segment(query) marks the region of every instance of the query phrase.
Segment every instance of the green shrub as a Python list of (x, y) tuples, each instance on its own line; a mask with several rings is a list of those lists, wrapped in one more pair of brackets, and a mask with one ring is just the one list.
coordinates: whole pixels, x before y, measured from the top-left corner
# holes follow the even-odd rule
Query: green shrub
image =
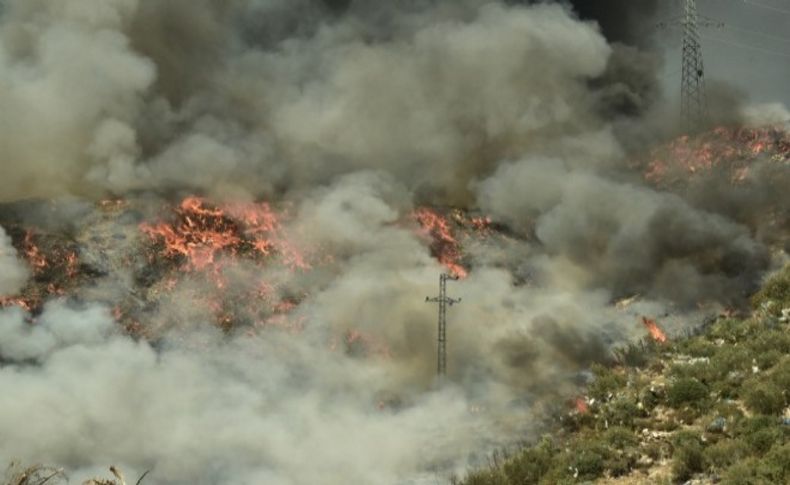
[(735, 343), (745, 338), (750, 332), (749, 326), (744, 320), (732, 319), (725, 319), (717, 322), (711, 328), (708, 334), (709, 339), (713, 340), (722, 339), (730, 344)]
[[(777, 387), (790, 393), (790, 356), (787, 356), (777, 364), (771, 371), (769, 378), (772, 383)], [(785, 395), (786, 399), (790, 399), (790, 396)]]
[(592, 371), (594, 375), (594, 379), (588, 390), (589, 396), (599, 401), (606, 401), (609, 395), (615, 393), (626, 385), (627, 381), (626, 377), (615, 370), (595, 363), (592, 367)]
[[(500, 470), (483, 470), (470, 473), (463, 481), (463, 485), (509, 485), (507, 478)], [(459, 482), (454, 480), (450, 480), (453, 485)]]
[(618, 450), (624, 450), (628, 448), (636, 446), (639, 442), (639, 440), (632, 430), (624, 427), (616, 426), (606, 431), (603, 438), (605, 442), (609, 444), (612, 447)]
[(571, 465), (575, 471), (578, 471), (578, 478), (581, 480), (593, 480), (602, 476), (605, 469), (604, 462), (606, 458), (607, 454), (605, 449), (599, 446), (591, 445), (593, 446), (584, 446), (577, 449), (571, 462)]
[(769, 369), (776, 365), (784, 354), (784, 352), (774, 349), (771, 349), (763, 351), (755, 351), (754, 355), (755, 355), (756, 364), (760, 370), (764, 370)]
[[(751, 340), (746, 343), (753, 356), (758, 359), (762, 358), (762, 354), (770, 352), (777, 352), (780, 356), (790, 352), (790, 334), (783, 329), (769, 329), (765, 328)], [(769, 368), (777, 362), (773, 362), (768, 365), (761, 366), (761, 368)]]
[(745, 442), (735, 439), (729, 439), (720, 441), (708, 447), (704, 451), (705, 461), (718, 470), (723, 470), (735, 463), (739, 462), (749, 456), (750, 448)]
[(675, 408), (679, 408), (684, 405), (688, 405), (699, 408), (704, 406), (709, 394), (708, 388), (698, 380), (693, 378), (680, 378), (671, 384), (667, 390), (667, 401), (669, 405)]
[[(790, 307), (790, 264), (787, 264), (781, 271), (769, 278), (760, 291), (752, 298), (752, 302), (755, 309), (761, 309), (766, 307), (767, 312), (774, 316), (780, 316), (782, 308), (786, 308)], [(769, 305), (770, 302), (774, 303)]]
[(774, 447), (763, 459), (759, 469), (761, 474), (772, 483), (790, 483), (790, 442), (783, 445)]
[(645, 367), (652, 359), (656, 354), (659, 345), (652, 339), (644, 339), (636, 343), (630, 343), (614, 350), (613, 352), (616, 362), (621, 365), (626, 367), (641, 368)]
[(670, 375), (677, 378), (687, 378), (694, 379), (707, 384), (714, 382), (720, 378), (719, 371), (709, 363), (699, 362), (700, 363), (688, 364), (676, 364), (671, 367), (670, 371)]
[(730, 373), (737, 372), (751, 372), (752, 362), (753, 357), (751, 352), (746, 348), (742, 346), (723, 346), (711, 359), (710, 365), (718, 374), (719, 378), (726, 378)]
[(695, 337), (678, 344), (678, 348), (679, 352), (695, 357), (712, 357), (718, 349), (716, 345), (711, 342), (700, 337)]
[(544, 439), (540, 444), (527, 448), (503, 466), (503, 471), (509, 482), (507, 483), (538, 483), (551, 467), (553, 458), (556, 451), (550, 441)]
[(642, 411), (639, 409), (637, 404), (627, 397), (619, 397), (607, 405), (603, 410), (601, 414), (605, 421), (611, 426), (624, 426), (629, 427), (633, 426), (634, 420), (638, 417), (642, 415)]
[(713, 408), (713, 413), (710, 418), (720, 417), (720, 416), (728, 420), (729, 424), (738, 420), (745, 415), (739, 406), (735, 401), (723, 401), (717, 403)]
[(760, 463), (756, 458), (750, 458), (739, 462), (730, 467), (724, 474), (722, 483), (729, 485), (770, 485), (770, 483), (760, 478), (757, 471)]
[(687, 432), (679, 432), (673, 441), (674, 449), (672, 463), (672, 473), (675, 480), (681, 482), (687, 480), (697, 473), (704, 471), (706, 464), (703, 448), (698, 438), (695, 434)]
[(781, 389), (776, 386), (771, 382), (752, 381), (745, 385), (742, 394), (744, 400), (749, 409), (758, 414), (775, 415), (782, 413), (785, 406), (785, 398)]
[(786, 431), (779, 423), (777, 417), (767, 416), (757, 416), (745, 419), (740, 423), (736, 432), (750, 447), (753, 453), (760, 455), (767, 453), (774, 445), (784, 443)]

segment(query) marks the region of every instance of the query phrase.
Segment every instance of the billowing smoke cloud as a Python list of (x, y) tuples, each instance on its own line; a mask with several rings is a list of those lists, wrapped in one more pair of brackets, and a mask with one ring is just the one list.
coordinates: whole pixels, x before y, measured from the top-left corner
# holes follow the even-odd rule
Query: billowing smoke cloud
[[(0, 309), (0, 388), (13, 390), (0, 394), (0, 461), (44, 462), (66, 467), (78, 479), (112, 463), (132, 474), (153, 468), (157, 483), (394, 483), (432, 479), (463, 468), (490, 450), (523, 439), (544, 405), (572, 393), (585, 366), (610, 359), (611, 346), (642, 335), (638, 317), (654, 314), (670, 332), (700, 317), (689, 308), (740, 304), (769, 262), (759, 211), (781, 195), (780, 185), (757, 184), (722, 194), (718, 182), (692, 193), (655, 190), (628, 161), (666, 131), (656, 75), (661, 63), (633, 35), (657, 2), (641, 13), (627, 1), (622, 9), (601, 9), (586, 2), (539, 4), (477, 0), (442, 1), (178, 0), (6, 0), (0, 18), (0, 157), (0, 198), (6, 201), (67, 196), (91, 200), (110, 193), (128, 199), (131, 209), (102, 212), (71, 198), (55, 211), (19, 210), (20, 222), (68, 232), (93, 278), (67, 300), (46, 304), (40, 314)], [(326, 261), (309, 273), (224, 261), (224, 292), (269, 286), (275, 297), (289, 304), (297, 327), (219, 332), (200, 294), (207, 283), (187, 275), (167, 294), (163, 278), (140, 253), (140, 222), (161, 218), (161, 203), (195, 192), (221, 200), (267, 199), (290, 214), (282, 230), (327, 253)], [(435, 306), (424, 303), (444, 269), (406, 220), (421, 203), (479, 210), (508, 228), (507, 238), (465, 248), (470, 277), (451, 284), (451, 292), (465, 301), (451, 310), (449, 385), (435, 389)], [(19, 292), (29, 276), (4, 232), (0, 232), (0, 295)], [(153, 339), (137, 341), (121, 333), (107, 309), (132, 301)], [(775, 180), (766, 163), (755, 168), (754, 180)], [(625, 310), (611, 305), (616, 299), (641, 295)]]
[(609, 41), (633, 45), (646, 45), (650, 40), (649, 32), (653, 29), (657, 14), (660, 10), (660, 1), (654, 0), (569, 0), (573, 10), (582, 19), (596, 22), (600, 27), (603, 34)]
[[(497, 160), (531, 143), (549, 143), (553, 134), (584, 124), (591, 101), (584, 81), (603, 74), (611, 50), (591, 25), (580, 25), (559, 6), (511, 8), (488, 2), (464, 2), (452, 7), (440, 4), (415, 10), (415, 6), (390, 6), (393, 20), (381, 27), (375, 14), (360, 6), (340, 19), (309, 29), (318, 13), (314, 4), (292, 5), (279, 2), (191, 2), (188, 9), (172, 3), (119, 1), (102, 3), (95, 13), (82, 2), (63, 2), (58, 8), (36, 2), (10, 2), (2, 20), (4, 90), (0, 102), (15, 124), (3, 132), (0, 151), (17, 163), (4, 169), (3, 192), (7, 200), (25, 196), (180, 187), (220, 192), (243, 189), (256, 196), (313, 184), (356, 169), (383, 168), (408, 185), (458, 203), (464, 196), (469, 178), (490, 170)], [(270, 30), (287, 16), (301, 12), (290, 31)], [(370, 42), (364, 41), (373, 25), (378, 29)], [(247, 18), (268, 20), (254, 28)], [(96, 73), (85, 83), (85, 73)]]
[[(767, 261), (763, 247), (753, 241), (747, 228), (718, 215), (697, 210), (676, 195), (660, 193), (635, 185), (615, 182), (578, 170), (570, 171), (558, 160), (527, 160), (504, 166), (481, 186), (481, 206), (517, 226), (532, 222), (538, 238), (548, 251), (576, 265), (587, 275), (588, 283), (596, 287), (606, 286), (619, 297), (635, 292), (691, 305), (707, 298), (734, 304), (752, 289)], [(534, 196), (510, 198), (515, 192), (509, 189), (515, 179), (523, 182), (522, 189)]]
[(28, 269), (26, 267), (17, 256), (17, 252), (11, 243), (11, 240), (6, 233), (4, 229), (0, 226), (0, 297), (15, 294), (23, 287), (29, 275)]
[[(224, 342), (208, 329), (195, 329), (175, 345), (165, 341), (160, 350), (109, 331), (115, 325), (105, 310), (94, 308), (75, 309), (53, 304), (42, 314), (38, 328), (31, 330), (20, 311), (2, 310), (0, 321), (3, 338), (0, 356), (6, 363), (0, 370), (0, 382), (7, 391), (0, 398), (0, 429), (4, 437), (0, 455), (30, 462), (45, 458), (69, 466), (76, 481), (96, 473), (98, 463), (115, 463), (130, 476), (153, 468), (156, 483), (288, 483), (293, 484), (390, 483), (406, 470), (432, 466), (429, 460), (454, 460), (470, 452), (471, 438), (485, 426), (474, 427), (462, 398), (452, 391), (423, 397), (419, 406), (398, 414), (377, 409), (375, 389), (384, 376), (377, 368), (341, 357), (338, 353), (309, 347), (304, 341), (274, 334), (264, 339), (239, 338)], [(424, 452), (438, 438), (435, 431), (458, 425), (459, 441), (442, 441), (442, 452), (428, 456)]]

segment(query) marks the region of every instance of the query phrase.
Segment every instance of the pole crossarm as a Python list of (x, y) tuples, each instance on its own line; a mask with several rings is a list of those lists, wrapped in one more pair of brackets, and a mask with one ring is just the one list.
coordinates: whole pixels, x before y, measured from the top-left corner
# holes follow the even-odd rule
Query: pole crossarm
[(425, 302), (439, 303), (438, 332), (437, 372), (440, 377), (446, 375), (446, 318), (447, 306), (451, 306), (462, 301), (461, 298), (455, 299), (447, 296), (446, 286), (447, 280), (459, 280), (458, 276), (446, 274), (440, 274), (440, 293), (438, 297), (426, 297)]

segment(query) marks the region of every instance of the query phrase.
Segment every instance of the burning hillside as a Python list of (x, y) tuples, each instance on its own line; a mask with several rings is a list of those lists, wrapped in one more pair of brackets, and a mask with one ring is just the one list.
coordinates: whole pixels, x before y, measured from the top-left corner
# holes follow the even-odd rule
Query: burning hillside
[[(134, 199), (101, 201), (91, 209), (84, 222), (69, 228), (46, 229), (26, 227), (16, 216), (18, 212), (0, 210), (0, 219), (9, 230), (14, 247), (32, 269), (32, 276), (20, 293), (2, 296), (0, 303), (3, 307), (16, 306), (34, 314), (40, 313), (48, 299), (81, 297), (86, 288), (108, 279), (121, 279), (124, 273), (130, 274), (129, 298), (113, 296), (104, 303), (113, 306), (115, 317), (129, 329), (151, 335), (140, 323), (146, 310), (161, 300), (188, 287), (190, 301), (212, 315), (215, 323), (226, 330), (261, 328), (271, 324), (298, 330), (301, 320), (287, 317), (308, 294), (289, 290), (296, 280), (308, 278), (313, 271), (329, 271), (339, 256), (330, 249), (311, 245), (288, 227), (288, 210), (277, 211), (265, 202), (215, 204), (203, 198), (187, 197), (146, 218), (142, 216), (143, 204)], [(497, 230), (487, 217), (469, 215), (458, 208), (441, 211), (424, 207), (404, 216), (397, 224), (420, 240), (435, 259), (449, 271), (463, 277), (468, 275), (469, 256), (463, 253), (462, 245), (477, 246), (509, 238), (502, 226)], [(250, 288), (233, 283), (241, 266), (246, 271), (273, 272), (271, 279), (263, 278)], [(358, 332), (349, 331), (353, 341), (361, 341)], [(108, 250), (108, 239), (120, 246)], [(36, 203), (44, 208), (48, 203)]]
[[(63, 305), (104, 305), (113, 324), (133, 338), (165, 346), (175, 333), (197, 350), (210, 345), (183, 332), (203, 332), (200, 321), (233, 337), (259, 338), (281, 342), (283, 338), (319, 346), (313, 350), (356, 360), (359, 365), (392, 369), (416, 358), (431, 362), (431, 316), (420, 322), (425, 335), (420, 352), (366, 316), (324, 327), (316, 319), (323, 311), (315, 307), (338, 299), (337, 279), (350, 262), (381, 244), (410, 241), (410, 248), (427, 256), (418, 263), (422, 281), (396, 299), (428, 287), (442, 269), (465, 280), (465, 289), (479, 296), (487, 285), (501, 285), (503, 276), (515, 285), (508, 292), (521, 303), (482, 299), (470, 313), (473, 327), (489, 320), (479, 312), (491, 311), (507, 321), (507, 313), (536, 320), (537, 328), (558, 327), (547, 334), (550, 350), (536, 361), (526, 353), (535, 345), (527, 334), (510, 329), (503, 340), (495, 339), (490, 344), (502, 355), (504, 367), (496, 371), (503, 384), (537, 396), (552, 395), (547, 386), (562, 373), (582, 370), (586, 363), (609, 360), (606, 348), (646, 333), (659, 342), (666, 342), (668, 335), (654, 317), (666, 317), (656, 300), (632, 298), (617, 303), (590, 294), (576, 293), (581, 300), (568, 305), (553, 286), (551, 270), (543, 265), (544, 244), (539, 227), (519, 231), (480, 213), (454, 208), (416, 208), (382, 219), (378, 231), (386, 231), (389, 242), (373, 239), (371, 249), (349, 251), (346, 234), (317, 238), (311, 212), (337, 204), (347, 210), (342, 183), (331, 195), (314, 203), (220, 202), (193, 196), (174, 201), (139, 196), (101, 201), (95, 204), (31, 202), (0, 207), (0, 219), (16, 252), (30, 270), (27, 282), (16, 292), (3, 295), (0, 303), (9, 313), (13, 307), (23, 311), (25, 331), (58, 332), (51, 314)], [(480, 346), (454, 330), (453, 354), (456, 380)], [(558, 358), (566, 361), (539, 379), (522, 380), (523, 367)], [(589, 317), (613, 319), (611, 323), (581, 334), (572, 314), (581, 311)], [(403, 406), (403, 387), (395, 396), (383, 399), (371, 396), (372, 410)], [(519, 412), (495, 413), (496, 417), (538, 412), (540, 397)], [(683, 312), (663, 322), (676, 331), (686, 325), (678, 318)], [(732, 152), (753, 152), (749, 141), (731, 148)], [(722, 261), (708, 259), (697, 268), (720, 268)], [(520, 310), (496, 310), (497, 305), (526, 305)], [(74, 215), (67, 223), (60, 220), (59, 211)], [(573, 325), (575, 335), (562, 334), (565, 325)], [(542, 299), (541, 309), (533, 313), (534, 298)], [(14, 362), (13, 352), (4, 350), (5, 362)], [(358, 299), (359, 310), (366, 315), (365, 299)], [(644, 291), (645, 286), (629, 286), (630, 292)], [(641, 320), (645, 328), (640, 332), (635, 324)], [(646, 177), (655, 176), (652, 164)], [(772, 154), (770, 163), (782, 163)], [(678, 141), (666, 147), (673, 151)]]
[[(657, 88), (655, 55), (608, 41), (594, 24), (581, 21), (567, 4), (498, 1), (414, 2), (67, 0), (5, 0), (0, 11), (0, 106), (9, 122), (0, 135), (0, 367), (0, 399), (0, 461), (50, 465), (80, 481), (109, 466), (165, 484), (431, 483), (533, 433), (554, 404), (577, 394), (592, 364), (612, 361), (614, 348), (648, 336), (661, 343), (712, 314), (738, 311), (787, 248), (787, 134), (778, 129), (722, 129), (665, 144), (656, 130), (670, 123), (652, 110)], [(464, 304), (447, 309), (447, 380), (436, 380), (436, 307), (425, 303), (444, 273), (453, 277), (448, 292)], [(655, 143), (652, 154), (627, 148)]]
[(753, 128), (732, 128), (720, 127), (696, 137), (682, 136), (666, 145), (654, 149), (644, 178), (661, 186), (669, 186), (686, 183), (695, 177), (716, 176), (728, 177), (733, 184), (744, 183), (749, 179), (751, 170), (762, 161), (785, 169), (790, 162), (790, 135), (783, 127)]

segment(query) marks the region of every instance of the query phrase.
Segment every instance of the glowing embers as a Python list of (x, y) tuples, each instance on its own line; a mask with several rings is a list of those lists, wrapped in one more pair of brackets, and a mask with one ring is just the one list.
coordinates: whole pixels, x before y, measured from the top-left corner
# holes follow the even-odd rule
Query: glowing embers
[(302, 252), (286, 238), (279, 217), (267, 203), (235, 203), (222, 206), (212, 205), (198, 197), (185, 198), (175, 210), (176, 221), (141, 225), (141, 229), (154, 240), (163, 244), (165, 257), (184, 263), (186, 269), (195, 271), (216, 270), (221, 256), (235, 257), (241, 255), (248, 257), (278, 254), (285, 265), (293, 269), (310, 269), (310, 265)]
[(659, 327), (658, 323), (654, 320), (646, 317), (642, 317), (642, 323), (647, 329), (650, 334), (651, 338), (655, 341), (659, 343), (663, 343), (667, 342), (668, 338), (664, 331)]
[(733, 183), (741, 183), (747, 179), (752, 161), (764, 156), (774, 162), (790, 162), (790, 133), (781, 128), (735, 129), (721, 127), (695, 137), (682, 136), (666, 145), (653, 150), (645, 172), (645, 178), (649, 181), (660, 185), (671, 184), (686, 177), (708, 173), (717, 168), (722, 168)]
[(590, 406), (587, 398), (583, 397), (577, 397), (574, 401), (574, 410), (579, 414), (587, 414), (590, 410)]
[(297, 244), (290, 239), (282, 222), (283, 214), (277, 213), (267, 203), (239, 203), (213, 204), (199, 197), (188, 197), (172, 209), (173, 218), (168, 221), (141, 224), (140, 229), (155, 243), (149, 247), (147, 268), (153, 268), (154, 275), (148, 289), (149, 294), (158, 301), (170, 299), (191, 301), (195, 307), (211, 315), (218, 326), (227, 330), (239, 327), (254, 329), (273, 326), (296, 332), (301, 331), (304, 321), (291, 319), (290, 315), (304, 296), (297, 298), (279, 296), (281, 292), (275, 290), (274, 280), (261, 282), (264, 272), (271, 278), (288, 281), (313, 268), (309, 259)]
[(469, 274), (465, 267), (461, 265), (461, 250), (460, 245), (447, 218), (432, 210), (427, 208), (420, 208), (413, 212), (412, 217), (417, 221), (421, 228), (423, 235), (429, 237), (432, 241), (430, 246), (433, 256), (454, 275), (464, 279)]
[(65, 241), (61, 238), (39, 234), (31, 228), (14, 238), (18, 252), (24, 257), (31, 272), (31, 277), (19, 295), (0, 295), (0, 307), (19, 306), (30, 312), (38, 311), (44, 302), (54, 297), (63, 296), (72, 288), (78, 284), (77, 280), (81, 269), (78, 254), (73, 242)]

